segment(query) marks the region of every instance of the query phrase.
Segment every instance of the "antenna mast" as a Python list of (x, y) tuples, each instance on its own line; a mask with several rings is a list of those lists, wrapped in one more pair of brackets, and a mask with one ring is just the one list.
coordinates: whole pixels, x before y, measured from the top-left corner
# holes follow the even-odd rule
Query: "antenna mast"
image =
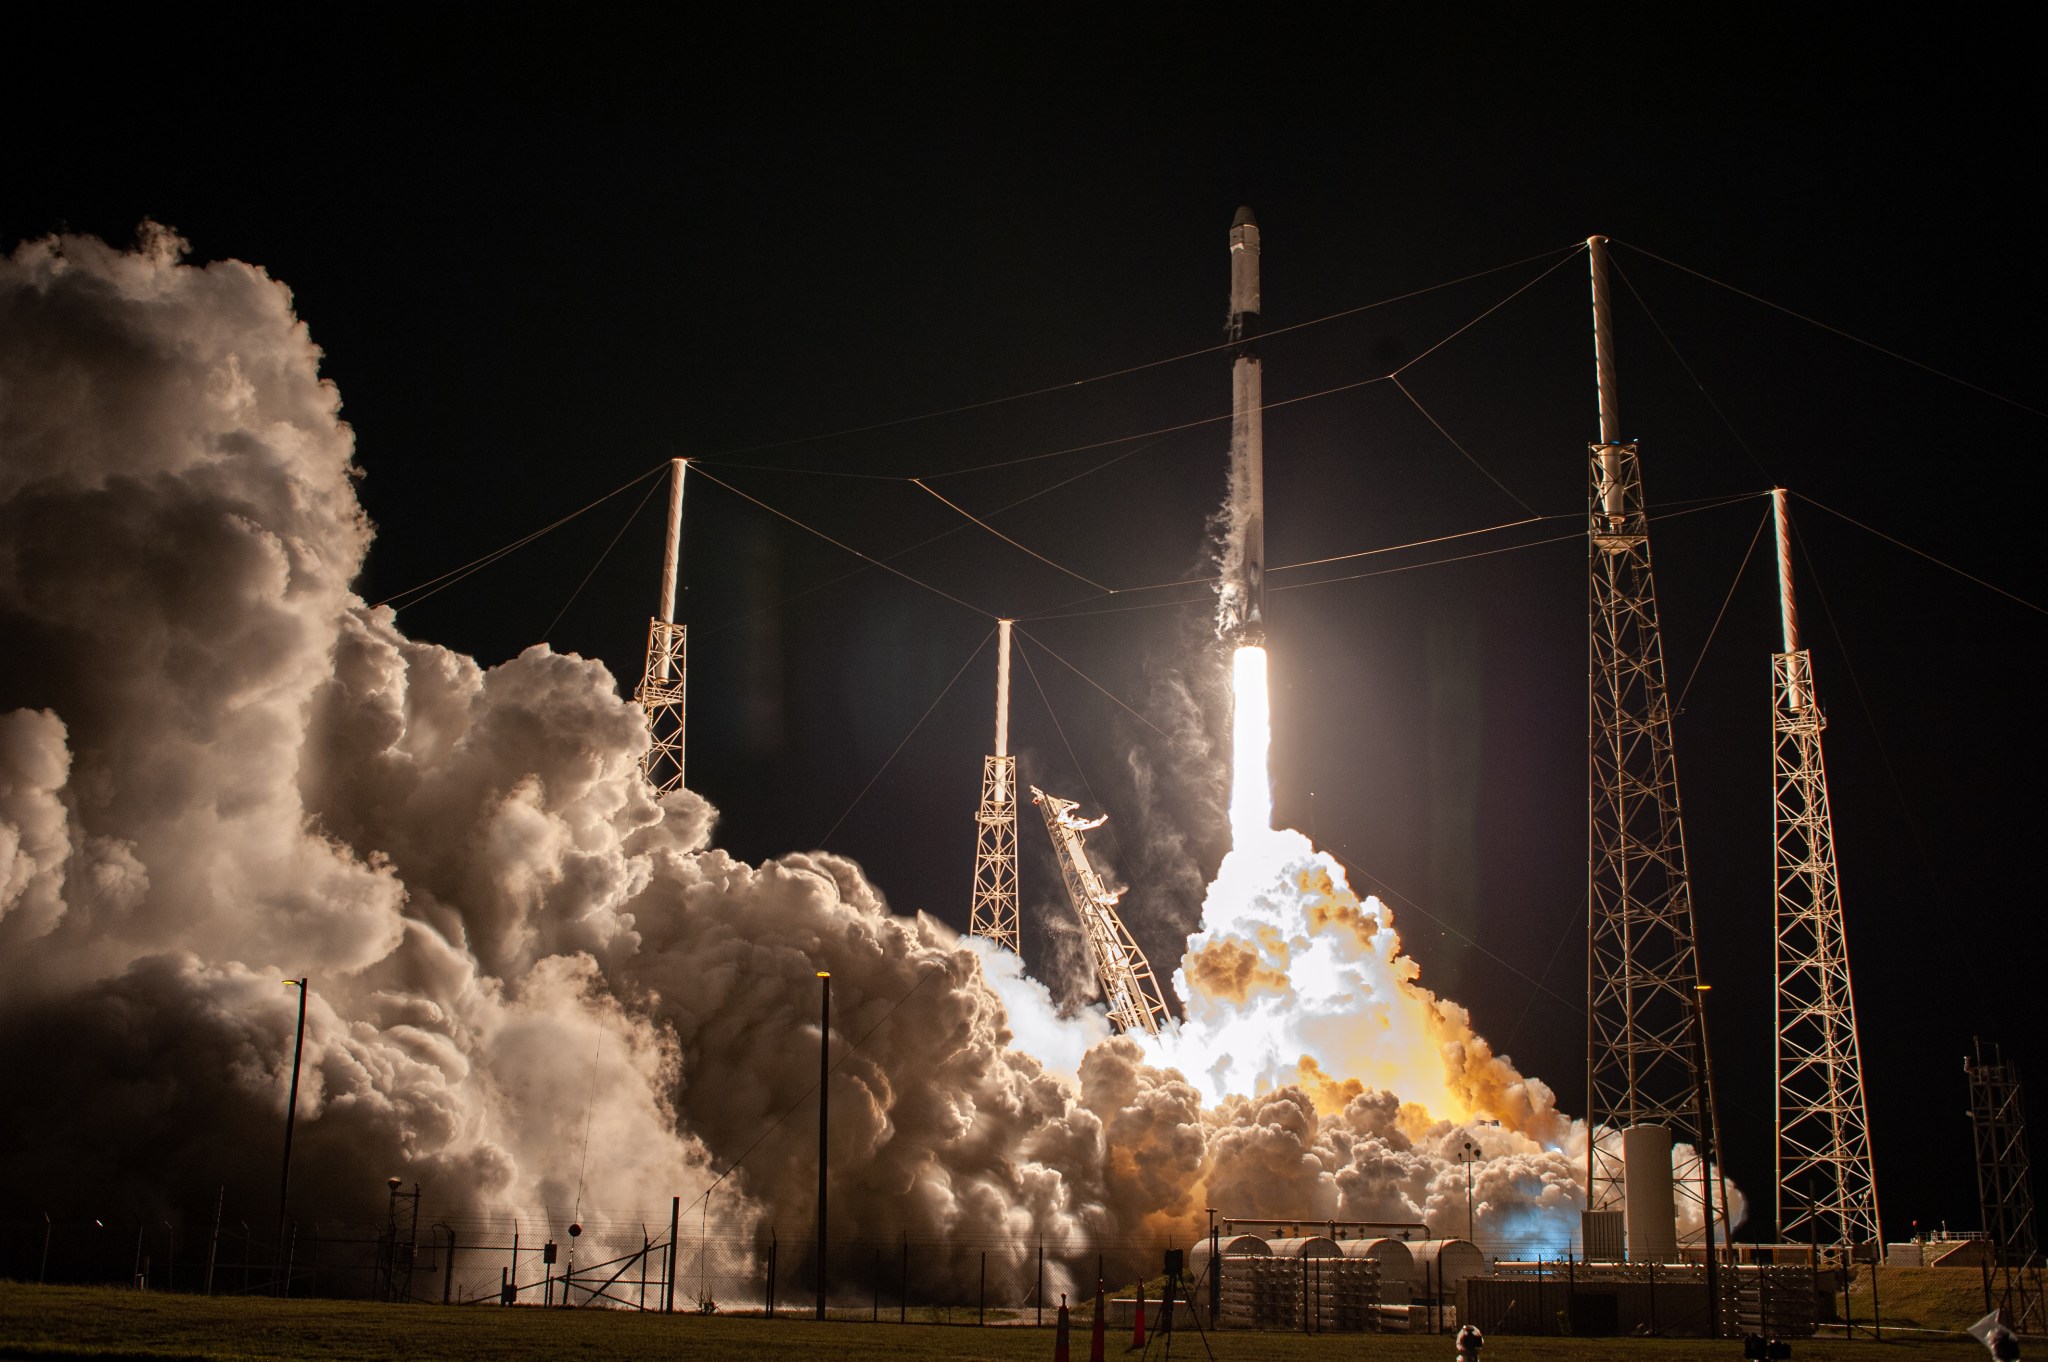
[(642, 762), (643, 774), (661, 795), (684, 785), (686, 660), (686, 627), (674, 621), (681, 537), (684, 480), (688, 459), (671, 459), (672, 473), (659, 615), (650, 620), (645, 669), (635, 698), (647, 714), (651, 742)]
[(1156, 1035), (1169, 1016), (1147, 958), (1114, 911), (1123, 891), (1108, 892), (1086, 854), (1084, 833), (1106, 823), (1106, 815), (1087, 821), (1075, 816), (1076, 802), (1046, 794), (1035, 786), (1030, 789), (1036, 803), (1040, 805), (1057, 855), (1067, 892), (1086, 930), (1108, 1004), (1110, 1021), (1122, 1032), (1140, 1030)]
[[(1622, 1130), (1639, 1125), (1663, 1126), (1691, 1142), (1703, 1160), (1711, 1157), (1712, 1125), (1706, 1115), (1703, 1017), (1694, 918), (1680, 812), (1665, 666), (1653, 579), (1637, 444), (1622, 440), (1603, 236), (1589, 238), (1601, 438), (1590, 446), (1589, 572), (1590, 792), (1589, 818), (1588, 1211), (1618, 1206), (1623, 1192)], [(1704, 1175), (1695, 1194), (1711, 1207)]]
[(1777, 1219), (1782, 1240), (1811, 1240), (1847, 1261), (1861, 1243), (1882, 1243), (1850, 967), (1839, 890), (1821, 735), (1826, 722), (1816, 703), (1810, 653), (1801, 644), (1792, 577), (1786, 491), (1771, 491), (1776, 533), (1783, 651), (1773, 655), (1774, 796), (1777, 1002)]
[(985, 758), (981, 800), (977, 816), (978, 832), (969, 931), (1020, 955), (1016, 809), (1016, 760), (1007, 750), (1012, 620), (998, 621), (998, 659), (994, 754)]

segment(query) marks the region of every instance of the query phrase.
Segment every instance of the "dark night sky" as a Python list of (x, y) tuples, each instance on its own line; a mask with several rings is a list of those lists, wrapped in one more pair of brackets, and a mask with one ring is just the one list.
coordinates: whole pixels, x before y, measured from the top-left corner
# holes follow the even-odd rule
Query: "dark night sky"
[[(1640, 246), (2039, 409), (2041, 272), (2028, 196), (2038, 116), (2016, 34), (1875, 30), (1629, 31), (1617, 22), (1482, 33), (1477, 19), (1319, 31), (1275, 13), (1240, 41), (1161, 31), (1170, 14), (985, 13), (972, 33), (878, 17), (828, 30), (792, 14), (748, 32), (470, 9), (269, 32), (269, 18), (103, 35), (89, 58), (59, 29), (15, 47), (50, 54), (41, 85), (11, 88), (0, 245), (64, 227), (127, 242), (145, 215), (177, 226), (200, 258), (250, 259), (289, 283), (343, 393), (379, 534), (361, 590), (374, 601), (499, 546), (676, 454), (864, 551), (884, 555), (963, 523), (910, 484), (739, 467), (933, 476), (1224, 414), (1228, 363), (1220, 353), (963, 414), (831, 438), (806, 438), (1090, 378), (1220, 341), (1231, 213), (1250, 202), (1264, 229), (1265, 322), (1278, 328), (1547, 252), (1542, 260), (1266, 343), (1269, 402), (1367, 379), (1414, 358), (1597, 230), (1617, 239), (1622, 404), (1654, 504), (1731, 497), (1782, 483), (2033, 601), (2047, 597), (2033, 551), (2044, 418), (1830, 335), (1656, 262)], [(1390, 896), (1424, 981), (1471, 1007), (1479, 1030), (1584, 1109), (1585, 564), (1570, 542), (1273, 595), (1277, 807)], [(1886, 1228), (1978, 1221), (1960, 1057), (1977, 1033), (2042, 1071), (2030, 982), (2041, 955), (2034, 845), (2048, 620), (1798, 502), (1804, 613), (1819, 679)], [(720, 843), (750, 859), (818, 845), (991, 627), (983, 616), (858, 562), (701, 480), (687, 510), (692, 782), (723, 810)], [(1268, 417), (1269, 562), (1277, 565), (1429, 537), (1584, 507), (1584, 443), (1596, 433), (1584, 260), (1578, 256), (1402, 377), (1415, 396), (1514, 496), (1493, 485), (1387, 383), (1281, 408)], [(1766, 1202), (1772, 1174), (1769, 666), (1778, 627), (1766, 539), (1741, 577), (1676, 725), (1731, 1171)], [(1214, 677), (1199, 605), (1027, 622), (1024, 650), (1064, 725), (1064, 741), (1020, 667), (1014, 727), (1026, 778), (1106, 805), (1123, 837), (1103, 844), (1127, 875), (1176, 827), (1205, 879), (1224, 843), (1186, 760), (1054, 659), (1056, 652), (1166, 726), (1159, 687)], [(979, 513), (1101, 467), (999, 518), (1002, 530), (1090, 579), (1129, 586), (1193, 576), (1223, 483), (1226, 431), (1216, 424), (937, 483)], [(659, 548), (658, 494), (549, 632), (549, 624), (639, 499), (637, 491), (400, 616), (407, 631), (498, 662), (543, 637), (637, 679)], [(993, 657), (985, 651), (831, 835), (899, 907), (964, 922)], [(1672, 688), (1685, 684), (1767, 504), (1761, 496), (1654, 526)], [(1088, 589), (971, 528), (898, 559), (901, 568), (992, 613), (1044, 613)], [(1155, 964), (1174, 961), (1197, 904), (1141, 881), (1129, 903)], [(1569, 518), (1507, 536), (1325, 569), (1331, 577), (1576, 531)], [(1027, 828), (1027, 911), (1053, 903), (1048, 860)], [(1149, 819), (1135, 808), (1140, 773), (1162, 792)]]

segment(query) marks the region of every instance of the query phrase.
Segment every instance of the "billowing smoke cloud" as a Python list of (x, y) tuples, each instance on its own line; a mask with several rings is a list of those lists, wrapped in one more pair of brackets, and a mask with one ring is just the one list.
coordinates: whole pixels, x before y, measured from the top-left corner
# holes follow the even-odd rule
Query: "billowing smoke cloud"
[[(1207, 1204), (1248, 1215), (1460, 1221), (1462, 1140), (1482, 1143), (1481, 1235), (1567, 1219), (1584, 1136), (1475, 1034), (1461, 1010), (1420, 990), (1383, 906), (1351, 896), (1333, 862), (1289, 842), (1278, 888), (1225, 867), (1181, 976), (1189, 1024), (1166, 1048), (1105, 1036), (1099, 1015), (1061, 1018), (1043, 987), (926, 917), (896, 914), (851, 862), (819, 851), (748, 866), (709, 845), (713, 811), (688, 791), (657, 801), (638, 773), (646, 726), (601, 665), (538, 646), (494, 668), (404, 633), (350, 590), (372, 534), (354, 494), (354, 439), (284, 286), (241, 262), (189, 266), (173, 233), (149, 226), (132, 252), (76, 236), (25, 243), (0, 265), (0, 749), (0, 1054), (13, 1090), (0, 1144), (0, 1195), (17, 1213), (172, 1212), (271, 1205), (297, 1001), (281, 979), (311, 977), (292, 1207), (301, 1217), (378, 1208), (386, 1175), (419, 1179), (448, 1214), (534, 1208), (657, 1222), (675, 1194), (691, 1202), (725, 1172), (708, 1216), (728, 1233), (809, 1219), (813, 1168), (808, 1136), (773, 1123), (804, 1103), (816, 1078), (818, 970), (833, 974), (833, 1218), (840, 1234), (983, 1243), (1020, 1261), (1036, 1239), (1114, 1248), (1144, 1233), (1193, 1233)], [(1302, 999), (1357, 993), (1346, 1034), (1267, 1027), (1277, 970)], [(1263, 912), (1222, 911), (1226, 889)]]
[[(22, 1211), (209, 1206), (220, 1185), (243, 1207), (265, 1207), (288, 1075), (296, 996), (279, 980), (312, 977), (293, 1204), (303, 1214), (375, 1207), (387, 1173), (420, 1179), (448, 1211), (579, 1206), (586, 1218), (657, 1219), (672, 1194), (694, 1199), (815, 1083), (817, 970), (834, 975), (837, 1067), (833, 1076), (835, 1219), (845, 1233), (1073, 1239), (1113, 1232), (1118, 1216), (1100, 1179), (1100, 1127), (1073, 1090), (1017, 1048), (975, 956), (938, 922), (894, 915), (851, 863), (820, 853), (750, 867), (706, 846), (712, 811), (687, 791), (658, 805), (638, 771), (646, 727), (601, 665), (536, 647), (496, 668), (406, 636), (349, 590), (372, 534), (353, 493), (353, 438), (284, 287), (243, 263), (181, 264), (183, 242), (152, 226), (132, 253), (76, 237), (23, 244), (0, 272), (0, 624), (14, 642), (1, 673), (0, 821), (0, 1053), (16, 1085), (0, 1174)], [(727, 1229), (809, 1214), (809, 1142), (764, 1141), (714, 1202)]]

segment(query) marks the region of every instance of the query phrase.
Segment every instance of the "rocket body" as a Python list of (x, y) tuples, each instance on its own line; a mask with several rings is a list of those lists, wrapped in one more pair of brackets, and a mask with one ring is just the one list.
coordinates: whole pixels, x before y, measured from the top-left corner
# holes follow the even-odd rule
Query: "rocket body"
[(1231, 283), (1228, 337), (1233, 349), (1229, 509), (1219, 605), (1219, 629), (1225, 640), (1239, 646), (1264, 643), (1264, 519), (1261, 367), (1253, 346), (1260, 309), (1260, 235), (1250, 208), (1239, 209), (1230, 230)]

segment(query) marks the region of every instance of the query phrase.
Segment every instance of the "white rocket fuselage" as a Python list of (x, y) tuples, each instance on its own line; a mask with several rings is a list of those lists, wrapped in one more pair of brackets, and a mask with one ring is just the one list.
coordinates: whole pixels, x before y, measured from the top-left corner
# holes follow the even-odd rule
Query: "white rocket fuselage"
[(1226, 553), (1224, 630), (1227, 641), (1242, 646), (1264, 643), (1264, 528), (1261, 364), (1253, 348), (1260, 308), (1260, 231), (1249, 207), (1239, 209), (1230, 230), (1231, 280), (1228, 334), (1234, 353), (1232, 376), (1233, 410), (1230, 466), (1231, 542)]

